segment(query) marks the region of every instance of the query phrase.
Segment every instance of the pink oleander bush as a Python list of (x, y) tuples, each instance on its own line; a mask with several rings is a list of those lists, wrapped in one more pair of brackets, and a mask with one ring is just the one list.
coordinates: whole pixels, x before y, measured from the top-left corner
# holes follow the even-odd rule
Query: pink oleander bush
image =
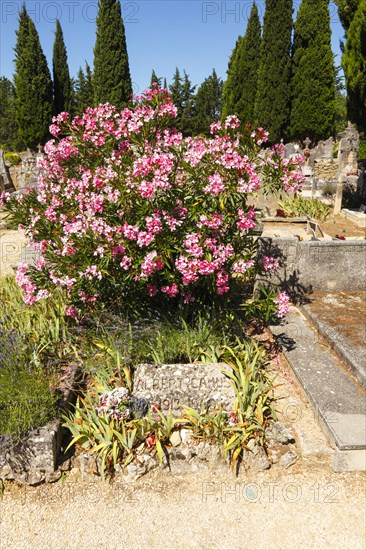
[[(261, 128), (251, 132), (243, 128), (236, 116), (211, 125), (211, 139), (200, 136), (185, 138), (179, 133), (168, 128), (177, 112), (167, 92), (155, 87), (136, 100), (135, 107), (118, 111), (109, 104), (87, 109), (84, 115), (71, 120), (66, 112), (53, 119), (50, 130), (54, 138), (47, 143), (37, 186), (22, 195), (1, 197), (4, 207), (24, 229), (31, 245), (40, 253), (34, 266), (20, 265), (17, 278), (27, 305), (48, 297), (55, 287), (65, 287), (67, 294), (66, 314), (76, 317), (89, 306), (116, 301), (127, 307), (138, 297), (145, 296), (151, 300), (190, 303), (203, 297), (213, 300), (227, 295), (234, 284), (251, 280), (256, 273), (272, 272), (278, 264), (272, 257), (257, 258), (253, 230), (256, 225), (256, 214), (251, 203), (251, 195), (260, 189), (267, 191), (297, 191), (303, 180), (298, 168), (303, 159), (289, 160), (284, 158), (284, 147), (276, 144), (272, 149), (262, 150), (268, 134)], [(272, 306), (285, 313), (285, 301), (283, 297)]]

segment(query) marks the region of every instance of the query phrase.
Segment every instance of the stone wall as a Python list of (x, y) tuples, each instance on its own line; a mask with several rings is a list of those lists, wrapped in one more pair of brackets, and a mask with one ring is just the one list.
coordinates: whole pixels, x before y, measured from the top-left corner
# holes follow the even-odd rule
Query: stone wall
[(327, 162), (323, 161), (315, 164), (315, 174), (318, 180), (322, 180), (326, 181), (333, 180), (338, 180), (339, 170), (339, 166), (337, 161), (332, 160)]
[(366, 270), (366, 240), (330, 241), (300, 241), (295, 238), (262, 238), (260, 243), (261, 253), (279, 258), (280, 268), (271, 277), (271, 282), (288, 291), (293, 298), (300, 295), (313, 290), (322, 290), (347, 291), (364, 289), (364, 278)]

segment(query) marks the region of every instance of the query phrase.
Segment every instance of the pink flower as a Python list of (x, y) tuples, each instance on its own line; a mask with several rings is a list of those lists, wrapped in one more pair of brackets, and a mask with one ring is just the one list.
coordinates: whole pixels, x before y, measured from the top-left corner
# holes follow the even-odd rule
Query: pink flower
[(217, 172), (215, 172), (215, 174), (208, 177), (209, 184), (204, 187), (203, 191), (207, 194), (217, 195), (221, 193), (225, 190), (225, 185), (224, 185), (222, 176)]
[(201, 215), (200, 218), (200, 222), (197, 223), (197, 227), (201, 228), (201, 227), (205, 226), (212, 229), (218, 229), (222, 224), (223, 219), (223, 215), (216, 212), (214, 212), (210, 220), (206, 215)]
[(232, 128), (234, 129), (239, 127), (240, 125), (240, 121), (238, 117), (234, 115), (231, 115), (226, 118), (224, 125), (225, 128)]
[(171, 297), (175, 297), (179, 292), (179, 289), (177, 284), (175, 283), (169, 286), (163, 286), (161, 289), (162, 292), (167, 294)]
[(255, 217), (256, 216), (255, 212), (253, 208), (250, 208), (249, 212), (245, 213), (243, 210), (239, 209), (238, 214), (239, 220), (237, 223), (238, 228), (243, 231), (246, 231), (255, 227), (256, 226)]
[(77, 309), (73, 306), (67, 306), (65, 309), (65, 314), (68, 316), (73, 317), (71, 318), (77, 319), (78, 317)]
[(244, 273), (248, 270), (254, 266), (255, 262), (254, 260), (245, 261), (242, 259), (234, 263), (232, 267), (233, 271), (237, 273)]
[(149, 284), (148, 286), (147, 284), (147, 291), (149, 296), (152, 297), (157, 296), (155, 295), (159, 292), (158, 291), (157, 287), (158, 286)]
[(266, 256), (263, 256), (262, 259), (263, 268), (267, 271), (271, 273), (275, 271), (279, 266), (279, 262), (275, 258)]
[(213, 123), (210, 126), (210, 133), (212, 134), (216, 134), (221, 130), (222, 126), (221, 120), (217, 122)]
[(265, 131), (262, 127), (258, 127), (253, 133), (252, 131), (251, 137), (256, 141), (257, 145), (261, 145), (267, 141), (268, 141), (268, 139), (269, 133)]
[(156, 250), (151, 252), (147, 253), (141, 265), (141, 277), (147, 277), (157, 270), (158, 271), (164, 269), (164, 264), (158, 256)]
[(274, 299), (274, 303), (278, 306), (277, 318), (281, 318), (287, 315), (289, 310), (289, 303), (290, 299), (286, 292), (285, 293), (284, 291), (279, 293), (276, 299)]
[(112, 248), (112, 253), (113, 257), (124, 256), (126, 251), (124, 246), (121, 244), (118, 245)]
[(228, 283), (229, 277), (227, 273), (223, 270), (220, 270), (217, 274), (216, 279), (217, 295), (221, 295), (229, 291), (229, 287)]

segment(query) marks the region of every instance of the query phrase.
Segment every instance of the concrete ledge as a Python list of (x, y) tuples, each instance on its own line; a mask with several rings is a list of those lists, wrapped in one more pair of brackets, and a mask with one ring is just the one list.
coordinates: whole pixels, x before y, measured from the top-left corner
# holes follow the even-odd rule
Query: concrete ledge
[(340, 213), (341, 215), (342, 216), (352, 221), (359, 227), (361, 227), (366, 228), (366, 214), (355, 210), (346, 209), (342, 209)]
[[(285, 321), (282, 325), (274, 325), (270, 328), (283, 346), (285, 355), (316, 412), (317, 418), (331, 445), (335, 448), (337, 453), (334, 464), (337, 471), (342, 468), (359, 469), (363, 464), (360, 458), (366, 450), (366, 426), (365, 415), (366, 411), (365, 390), (357, 381), (342, 365), (340, 361), (332, 351), (321, 343), (317, 331), (312, 328), (302, 313), (296, 308), (291, 308), (290, 312)], [(342, 451), (348, 454), (338, 454)]]
[[(320, 319), (312, 310), (310, 305), (304, 304), (301, 308), (307, 317), (338, 355), (351, 370), (359, 382), (366, 388), (366, 352), (365, 348), (358, 349), (343, 337), (342, 333), (325, 321)], [(361, 327), (364, 322), (364, 318), (360, 320), (361, 326), (356, 328), (363, 329), (363, 336), (364, 338), (366, 333), (365, 326)]]
[(336, 449), (334, 454), (333, 463), (333, 467), (334, 471), (342, 472), (357, 471), (366, 471), (366, 450), (362, 450), (344, 451)]

